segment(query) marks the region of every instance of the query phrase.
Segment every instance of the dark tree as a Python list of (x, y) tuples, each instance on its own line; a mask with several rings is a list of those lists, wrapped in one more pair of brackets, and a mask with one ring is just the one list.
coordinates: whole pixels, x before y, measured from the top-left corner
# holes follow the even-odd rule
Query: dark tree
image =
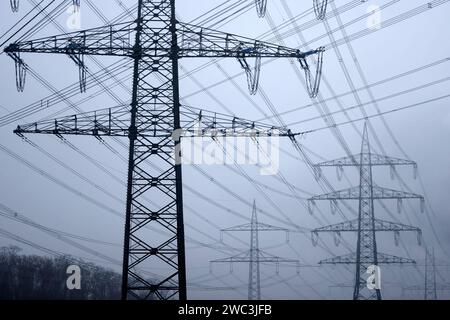
[[(68, 256), (59, 256), (54, 258), (45, 256), (29, 255), (24, 255), (20, 254), (21, 249), (17, 247), (4, 247), (0, 249), (0, 300), (7, 300), (53, 299), (104, 300), (112, 300), (120, 298), (121, 275), (115, 272), (93, 264)], [(69, 265), (78, 265), (81, 270), (81, 290), (68, 290), (66, 282), (69, 276), (66, 272)]]

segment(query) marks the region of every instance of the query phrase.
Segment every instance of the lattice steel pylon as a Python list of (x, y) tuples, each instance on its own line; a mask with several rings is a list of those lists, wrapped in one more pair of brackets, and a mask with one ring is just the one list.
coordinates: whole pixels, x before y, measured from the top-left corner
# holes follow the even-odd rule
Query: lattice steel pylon
[[(20, 135), (28, 133), (63, 135), (79, 135), (125, 137), (129, 139), (128, 181), (125, 222), (122, 291), (122, 299), (178, 299), (183, 300), (187, 299), (182, 191), (182, 174), (180, 144), (182, 136), (181, 128), (191, 136), (213, 130), (215, 135), (240, 136), (250, 134), (293, 136), (284, 128), (276, 128), (228, 116), (220, 116), (187, 108), (183, 111), (180, 104), (178, 67), (179, 59), (193, 57), (216, 58), (237, 58), (244, 68), (254, 91), (259, 73), (251, 72), (247, 58), (255, 58), (257, 62), (256, 71), (261, 58), (297, 58), (307, 77), (311, 75), (306, 59), (312, 55), (318, 55), (318, 60), (322, 62), (323, 48), (306, 52), (176, 21), (175, 0), (138, 0), (137, 20), (77, 32), (10, 44), (4, 51), (15, 60), (18, 90), (22, 91), (27, 67), (20, 53), (51, 53), (68, 55), (80, 68), (80, 89), (86, 88), (86, 68), (84, 55), (114, 56), (131, 58), (133, 62), (132, 96), (130, 105), (90, 112), (54, 120), (19, 126), (15, 132)], [(143, 272), (144, 268), (156, 268), (162, 271), (161, 279), (148, 280)], [(193, 120), (208, 123), (203, 131), (194, 130), (192, 124)], [(147, 229), (149, 225), (158, 230), (149, 234)], [(311, 95), (317, 94), (318, 88), (309, 88)]]
[(276, 227), (268, 224), (258, 222), (258, 219), (256, 207), (256, 200), (253, 203), (252, 219), (250, 223), (245, 224), (221, 230), (221, 232), (240, 232), (245, 231), (250, 232), (250, 250), (232, 257), (214, 260), (210, 263), (228, 263), (232, 266), (233, 263), (249, 263), (248, 292), (248, 300), (261, 300), (261, 284), (260, 263), (275, 263), (278, 273), (279, 263), (296, 263), (298, 273), (300, 265), (298, 260), (281, 258), (265, 252), (259, 248), (259, 231), (279, 231), (286, 232), (287, 238), (288, 240), (289, 230), (285, 228)]
[(376, 232), (387, 231), (393, 231), (397, 245), (400, 231), (410, 231), (417, 232), (419, 244), (421, 240), (421, 230), (415, 227), (386, 221), (375, 218), (374, 209), (374, 199), (409, 199), (416, 198), (420, 199), (423, 207), (424, 198), (420, 195), (383, 188), (375, 185), (372, 179), (372, 167), (377, 166), (403, 166), (407, 165), (418, 166), (414, 162), (371, 153), (366, 122), (364, 129), (362, 144), (360, 154), (329, 161), (316, 165), (316, 172), (320, 175), (321, 167), (337, 167), (341, 175), (344, 166), (359, 166), (360, 186), (317, 196), (309, 199), (310, 209), (319, 200), (331, 200), (332, 211), (335, 211), (339, 200), (359, 200), (358, 219), (316, 229), (312, 231), (312, 240), (315, 245), (318, 240), (318, 234), (322, 232), (334, 232), (336, 245), (340, 243), (341, 232), (357, 232), (357, 244), (356, 253), (332, 258), (321, 261), (320, 264), (356, 264), (356, 270), (353, 298), (354, 300), (367, 299), (381, 299), (381, 289), (370, 290), (364, 278), (369, 266), (383, 264), (393, 264), (416, 263), (412, 260), (377, 252)]
[[(450, 291), (450, 285), (443, 283), (437, 283), (437, 266), (434, 250), (434, 248), (428, 248), (428, 246), (425, 250), (425, 262), (424, 266), (425, 270), (424, 275), (424, 285), (416, 285), (404, 287), (402, 288), (402, 292), (409, 291), (419, 291), (423, 292), (424, 300), (437, 300), (438, 296), (437, 291)], [(439, 263), (439, 267), (440, 266), (448, 268), (450, 266), (446, 263), (443, 264)]]
[(437, 293), (436, 272), (436, 264), (435, 260), (434, 247), (430, 251), (427, 247), (425, 254), (425, 271), (424, 300), (437, 300)]
[(251, 223), (249, 224), (240, 225), (222, 230), (222, 232), (241, 232), (243, 231), (250, 232), (250, 250), (232, 257), (214, 260), (210, 263), (231, 263), (231, 267), (233, 263), (249, 263), (248, 300), (261, 300), (260, 269), (260, 263), (275, 263), (278, 271), (279, 263), (295, 263), (298, 271), (300, 261), (291, 259), (286, 259), (267, 253), (260, 249), (259, 244), (259, 231), (282, 231), (288, 234), (289, 230), (285, 228), (282, 228), (258, 222), (257, 213), (256, 202), (254, 202), (253, 207)]

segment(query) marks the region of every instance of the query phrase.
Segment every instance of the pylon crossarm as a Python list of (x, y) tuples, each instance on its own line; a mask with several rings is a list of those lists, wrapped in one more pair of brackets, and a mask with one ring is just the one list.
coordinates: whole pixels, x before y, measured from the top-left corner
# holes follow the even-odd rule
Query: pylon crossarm
[(377, 257), (379, 265), (380, 264), (416, 264), (415, 260), (407, 258), (400, 257), (383, 253), (377, 253)]
[(325, 200), (337, 200), (341, 199), (352, 200), (358, 200), (359, 198), (359, 187), (352, 187), (343, 190), (335, 191), (325, 194), (315, 196), (309, 199), (310, 202)]
[(133, 48), (134, 35), (136, 26), (135, 22), (127, 22), (118, 24), (58, 35), (27, 41), (13, 43), (4, 49), (5, 53), (42, 53), (65, 54), (77, 54), (115, 56), (133, 56), (134, 53)]
[(129, 132), (130, 114), (130, 106), (120, 106), (112, 108), (83, 113), (76, 115), (72, 115), (55, 119), (42, 121), (18, 126), (14, 133), (19, 135), (30, 134), (41, 134), (66, 135), (83, 135), (106, 136), (128, 136)]
[(299, 265), (300, 267), (299, 260), (295, 259), (288, 259), (273, 255), (264, 251), (260, 250), (259, 251), (259, 258), (258, 258), (260, 262), (266, 262), (285, 263), (296, 263), (298, 267)]
[(345, 255), (339, 256), (338, 256), (327, 259), (322, 260), (318, 263), (321, 265), (334, 264), (352, 264), (356, 263), (356, 254), (353, 253)]
[(417, 163), (413, 161), (409, 160), (392, 157), (388, 156), (371, 153), (370, 156), (371, 156), (370, 160), (372, 166), (384, 166), (382, 165), (389, 166), (408, 166), (408, 165), (416, 167)]
[[(258, 249), (258, 260), (256, 260), (260, 262), (275, 263), (295, 263), (299, 264), (299, 260), (293, 259), (288, 259), (276, 256), (268, 253)], [(253, 261), (250, 250), (245, 252), (231, 257), (220, 259), (212, 260), (211, 263), (248, 263)]]
[(348, 221), (341, 223), (331, 225), (319, 228), (313, 230), (312, 233), (329, 232), (353, 232), (358, 231), (358, 220), (351, 220), (353, 221)]
[(204, 110), (187, 106), (181, 106), (181, 111), (183, 136), (212, 136), (210, 137), (225, 136), (251, 137), (266, 136), (288, 136), (292, 134), (289, 129), (270, 125), (264, 123), (243, 119), (238, 117)]
[[(405, 231), (420, 232), (419, 228), (399, 223), (395, 223), (378, 219), (374, 219), (374, 228), (364, 229), (366, 231)], [(315, 229), (311, 232), (358, 232), (358, 220), (356, 219), (354, 220), (348, 221), (341, 223), (331, 225)]]
[[(372, 199), (399, 199), (397, 198), (405, 199), (417, 199), (424, 200), (423, 196), (413, 193), (406, 192), (385, 188), (377, 186), (372, 187), (373, 192)], [(349, 188), (325, 194), (315, 196), (309, 199), (310, 201), (329, 200), (360, 200), (360, 187), (352, 187)], [(361, 198), (366, 198), (363, 194)]]
[[(19, 135), (28, 134), (80, 135), (129, 137), (130, 106), (126, 105), (68, 116), (18, 126), (14, 133)], [(182, 129), (180, 133), (182, 137), (203, 137), (208, 136), (213, 138), (221, 136), (236, 137), (287, 136), (292, 133), (286, 129), (235, 117), (211, 112), (190, 107), (182, 107), (180, 112)], [(160, 110), (156, 109), (146, 113), (147, 125), (139, 130), (138, 136), (165, 137), (174, 133), (156, 124), (166, 120), (168, 110), (163, 106)]]
[[(32, 40), (13, 43), (4, 49), (5, 53), (46, 53), (76, 55), (90, 55), (123, 56), (133, 57), (137, 54), (143, 56), (166, 57), (175, 53), (168, 47), (160, 47), (149, 41), (145, 43), (138, 49), (131, 44), (135, 31), (135, 22), (126, 22), (120, 24), (112, 25)], [(317, 49), (303, 52), (297, 49), (277, 45), (257, 40), (186, 24), (179, 24), (180, 31), (178, 57), (223, 57), (230, 57), (242, 59), (249, 58), (294, 58), (304, 61), (307, 57), (320, 54), (325, 50), (321, 47)]]
[[(286, 232), (293, 231), (288, 229), (274, 226), (262, 223), (258, 223), (257, 225), (253, 227), (253, 230), (262, 231), (281, 231)], [(252, 225), (250, 222), (249, 224), (245, 224), (228, 228), (220, 230), (223, 232), (238, 231), (252, 231)]]
[(251, 58), (263, 57), (264, 58), (289, 58), (304, 59), (309, 56), (316, 55), (324, 51), (323, 48), (303, 52), (297, 49), (285, 47), (262, 41), (197, 26), (185, 23), (180, 23), (177, 25), (179, 36), (179, 57), (198, 57), (225, 58), (229, 57), (238, 58), (242, 57)]
[(373, 198), (376, 199), (396, 199), (400, 198), (405, 199), (419, 199), (423, 200), (425, 198), (424, 197), (418, 194), (407, 192), (390, 189), (377, 186), (373, 186)]
[(250, 262), (251, 260), (251, 258), (250, 251), (245, 251), (247, 252), (240, 253), (234, 256), (210, 261), (212, 263), (223, 263), (244, 262)]
[[(136, 29), (136, 21), (123, 23), (63, 34), (26, 41), (13, 43), (4, 49), (5, 53), (17, 53), (21, 52), (36, 53), (75, 54), (118, 56), (127, 56), (131, 57), (136, 53), (135, 49), (140, 49), (138, 53), (144, 56), (168, 56), (173, 54), (170, 47), (161, 47), (150, 41), (143, 43), (140, 48), (134, 48), (132, 43)], [(319, 54), (325, 50), (321, 48), (303, 52), (297, 49), (277, 45), (253, 39), (184, 23), (177, 24), (179, 36), (178, 48), (178, 57), (232, 57), (237, 58), (244, 57), (289, 58), (304, 59), (309, 56)]]
[[(412, 259), (399, 257), (382, 253), (377, 253), (377, 263), (380, 264), (415, 264), (415, 260)], [(355, 253), (351, 253), (346, 255), (338, 256), (320, 261), (319, 263), (320, 265), (335, 264), (355, 264), (359, 263)]]
[(355, 166), (359, 165), (359, 161), (360, 155), (355, 155), (348, 157), (344, 157), (324, 162), (320, 163), (314, 165), (315, 168), (326, 167), (336, 167), (351, 166)]
[[(370, 154), (370, 164), (373, 166), (403, 166), (410, 165), (416, 167), (417, 165), (415, 161), (408, 160), (392, 157), (371, 153)], [(316, 168), (321, 167), (336, 167), (359, 166), (360, 164), (361, 154), (356, 154), (356, 155), (345, 157), (340, 158), (320, 163), (315, 165)]]

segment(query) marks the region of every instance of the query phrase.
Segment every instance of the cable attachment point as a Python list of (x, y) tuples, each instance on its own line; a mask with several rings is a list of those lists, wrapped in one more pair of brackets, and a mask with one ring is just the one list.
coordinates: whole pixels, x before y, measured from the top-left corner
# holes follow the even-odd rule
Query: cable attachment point
[(16, 13), (17, 12), (19, 11), (19, 0), (10, 0), (10, 3), (12, 12)]
[(75, 63), (79, 68), (79, 78), (80, 92), (85, 94), (86, 90), (86, 73), (87, 69), (84, 62), (84, 55), (81, 51), (82, 46), (78, 43), (74, 42), (70, 42), (67, 48), (67, 51), (69, 56)]
[(312, 77), (311, 69), (307, 61), (307, 57), (312, 53), (310, 52), (302, 54), (299, 53), (299, 57), (298, 59), (301, 67), (304, 71), (306, 80), (307, 88), (310, 98), (316, 98), (318, 94), (320, 86), (322, 72), (324, 47), (321, 47), (314, 51), (317, 55), (317, 61), (315, 61), (316, 67), (316, 71), (314, 79)]
[(254, 52), (258, 53), (259, 46), (256, 42), (253, 48), (242, 48), (242, 44), (238, 49), (238, 56), (237, 58), (241, 66), (246, 72), (249, 91), (251, 95), (255, 95), (258, 90), (259, 82), (261, 67), (261, 56), (257, 53), (255, 60), (255, 64), (253, 70), (248, 63), (246, 59), (246, 54), (249, 53)]
[(18, 92), (22, 92), (24, 91), (26, 78), (27, 66), (23, 60), (22, 58), (21, 60), (20, 54), (15, 52), (8, 52), (8, 55), (13, 59), (15, 63), (16, 83), (17, 90)]
[(320, 20), (324, 20), (326, 15), (327, 11), (328, 0), (313, 0), (313, 5), (315, 14), (317, 19)]
[(267, 10), (267, 0), (255, 0), (255, 4), (257, 12), (259, 18), (264, 18)]

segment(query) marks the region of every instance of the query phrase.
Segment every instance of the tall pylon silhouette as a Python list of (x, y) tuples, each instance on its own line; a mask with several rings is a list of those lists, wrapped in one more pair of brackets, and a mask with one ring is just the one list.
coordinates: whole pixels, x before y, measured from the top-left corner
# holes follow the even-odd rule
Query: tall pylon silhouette
[(427, 247), (425, 254), (425, 284), (424, 289), (425, 287), (424, 298), (426, 300), (437, 300), (437, 295), (436, 272), (436, 264), (435, 259), (434, 248), (428, 249)]
[(375, 218), (374, 207), (374, 199), (397, 199), (400, 204), (402, 199), (419, 198), (423, 204), (423, 197), (419, 195), (380, 187), (373, 183), (372, 174), (372, 167), (377, 166), (390, 166), (390, 167), (410, 165), (416, 168), (417, 164), (411, 161), (376, 154), (371, 151), (368, 133), (367, 123), (365, 123), (360, 154), (350, 156), (315, 165), (317, 175), (321, 175), (321, 167), (338, 167), (338, 174), (342, 174), (343, 166), (359, 167), (360, 182), (358, 187), (352, 187), (347, 189), (313, 197), (309, 201), (311, 214), (316, 201), (325, 200), (331, 201), (332, 211), (336, 211), (338, 204), (338, 200), (359, 200), (358, 219), (316, 229), (312, 231), (313, 244), (317, 244), (319, 232), (334, 232), (336, 245), (340, 243), (341, 232), (357, 232), (357, 238), (356, 253), (332, 258), (320, 261), (320, 264), (356, 264), (353, 300), (377, 299), (381, 300), (381, 289), (372, 290), (367, 285), (366, 277), (369, 267), (381, 264), (395, 264), (416, 263), (411, 259), (402, 258), (377, 252), (376, 232), (387, 231), (394, 232), (396, 243), (398, 243), (399, 233), (403, 231), (410, 231), (417, 232), (419, 244), (421, 239), (421, 230), (415, 227), (386, 221)]
[[(177, 20), (175, 0), (135, 0), (137, 8), (136, 20), (128, 21), (71, 33), (11, 43), (3, 50), (15, 61), (16, 73), (16, 84), (19, 91), (24, 90), (26, 72), (29, 68), (20, 55), (25, 53), (60, 54), (68, 56), (79, 67), (80, 91), (85, 92), (89, 87), (88, 78), (93, 76), (85, 62), (85, 56), (107, 56), (128, 60), (133, 73), (130, 103), (116, 107), (18, 126), (15, 134), (48, 134), (60, 137), (67, 135), (80, 135), (93, 136), (100, 140), (103, 136), (129, 139), (127, 187), (125, 217), (122, 280), (122, 299), (172, 299), (187, 300), (182, 170), (181, 139), (187, 136), (227, 136), (240, 137), (272, 135), (275, 127), (267, 125), (262, 126), (252, 121), (243, 121), (233, 115), (221, 115), (182, 105), (180, 98), (179, 60), (187, 58), (236, 58), (247, 76), (247, 84), (252, 95), (257, 92), (262, 59), (267, 58), (297, 59), (306, 76), (309, 96), (314, 97), (318, 95), (324, 48), (302, 52), (298, 49), (285, 47), (191, 24), (181, 22)], [(310, 56), (317, 56), (316, 78), (314, 79), (307, 61)], [(149, 279), (143, 270), (160, 270), (157, 279)], [(278, 128), (285, 136), (295, 140), (293, 135), (285, 128)], [(202, 130), (193, 130), (193, 123), (203, 122)], [(161, 232), (148, 232), (150, 227)], [(250, 61), (254, 59), (256, 63), (252, 69)]]

